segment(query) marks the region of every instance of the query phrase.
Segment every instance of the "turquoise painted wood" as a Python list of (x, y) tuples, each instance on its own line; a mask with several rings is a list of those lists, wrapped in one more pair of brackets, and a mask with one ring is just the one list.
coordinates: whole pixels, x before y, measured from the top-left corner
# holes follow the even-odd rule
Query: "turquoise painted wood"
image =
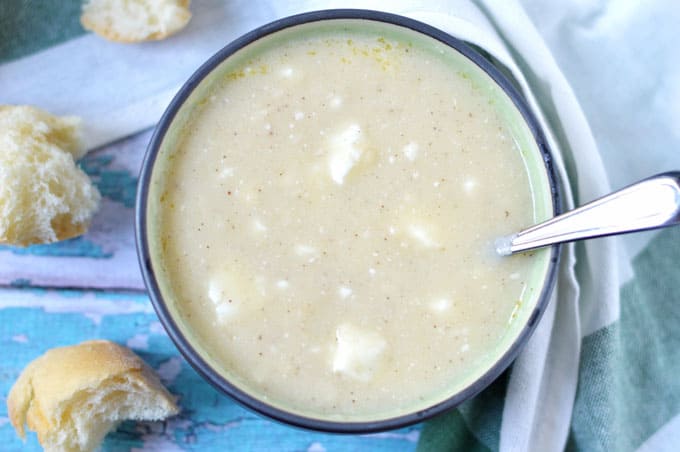
[(180, 415), (166, 422), (144, 423), (126, 422), (106, 438), (102, 451), (211, 451), (234, 450), (331, 451), (339, 450), (404, 451), (414, 450), (420, 433), (420, 425), (396, 431), (370, 435), (332, 435), (300, 430), (267, 420), (243, 408), (211, 387), (183, 360), (158, 321), (146, 293), (140, 289), (132, 231), (133, 203), (137, 170), (149, 134), (146, 132), (92, 153), (82, 163), (83, 168), (93, 176), (105, 199), (90, 232), (84, 237), (58, 244), (22, 249), (5, 247), (0, 250), (0, 268), (3, 275), (0, 292), (0, 451), (40, 450), (35, 434), (29, 433), (25, 444), (18, 438), (9, 422), (6, 405), (6, 397), (12, 385), (26, 364), (50, 348), (97, 338), (109, 339), (130, 347), (157, 371), (172, 393), (178, 396), (182, 411)]

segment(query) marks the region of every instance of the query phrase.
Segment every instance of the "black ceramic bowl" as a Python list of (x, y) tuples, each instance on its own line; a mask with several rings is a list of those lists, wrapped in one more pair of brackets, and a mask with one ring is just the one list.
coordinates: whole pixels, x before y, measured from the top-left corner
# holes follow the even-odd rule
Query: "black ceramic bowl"
[(306, 24), (322, 21), (332, 24), (340, 20), (349, 20), (389, 27), (401, 27), (442, 43), (466, 57), (500, 88), (510, 108), (514, 108), (517, 125), (526, 132), (527, 142), (523, 144), (528, 156), (526, 164), (534, 185), (534, 196), (545, 211), (539, 216), (548, 217), (559, 214), (560, 204), (556, 180), (549, 151), (538, 123), (522, 97), (509, 81), (487, 60), (463, 42), (435, 28), (407, 18), (381, 12), (358, 10), (329, 10), (302, 14), (282, 19), (261, 27), (239, 38), (222, 49), (195, 72), (173, 99), (160, 121), (150, 142), (140, 175), (136, 207), (136, 229), (137, 247), (142, 273), (154, 307), (163, 325), (183, 356), (207, 381), (245, 406), (269, 417), (292, 425), (321, 431), (351, 433), (367, 433), (397, 428), (419, 422), (452, 408), (477, 394), (491, 383), (510, 365), (530, 336), (547, 304), (555, 281), (559, 247), (538, 252), (536, 277), (531, 282), (534, 295), (517, 313), (517, 319), (500, 351), (489, 360), (488, 364), (474, 379), (459, 387), (452, 387), (450, 394), (426, 406), (389, 416), (365, 420), (341, 420), (312, 416), (265, 401), (256, 394), (238, 386), (226, 376), (217, 371), (205, 352), (200, 349), (168, 300), (167, 288), (159, 276), (158, 244), (154, 224), (158, 217), (154, 178), (158, 161), (162, 161), (180, 132), (184, 106), (201, 98), (194, 94), (201, 89), (201, 83), (228, 58), (258, 40), (275, 37), (282, 31)]

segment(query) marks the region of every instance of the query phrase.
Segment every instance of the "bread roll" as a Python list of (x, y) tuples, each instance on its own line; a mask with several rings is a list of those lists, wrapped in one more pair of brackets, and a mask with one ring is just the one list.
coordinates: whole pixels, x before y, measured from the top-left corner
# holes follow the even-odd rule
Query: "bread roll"
[(24, 246), (37, 243), (48, 243), (73, 237), (84, 233), (88, 227), (100, 200), (100, 194), (83, 171), (75, 165), (75, 160), (83, 156), (85, 152), (80, 144), (80, 119), (76, 117), (57, 117), (37, 108), (26, 106), (0, 106), (0, 243)]
[(7, 401), (10, 420), (20, 437), (25, 438), (25, 424), (32, 430), (36, 431), (41, 444), (46, 451), (91, 451), (98, 447), (105, 435), (125, 419), (148, 420), (160, 420), (179, 413), (174, 398), (162, 385), (152, 369), (129, 349), (105, 340), (94, 340), (76, 345), (52, 349), (29, 364), (24, 370), (10, 391)]
[(191, 13), (189, 9), (189, 0), (89, 0), (83, 7), (81, 22), (84, 28), (88, 29), (109, 40), (126, 43), (163, 39), (184, 28), (191, 18)]

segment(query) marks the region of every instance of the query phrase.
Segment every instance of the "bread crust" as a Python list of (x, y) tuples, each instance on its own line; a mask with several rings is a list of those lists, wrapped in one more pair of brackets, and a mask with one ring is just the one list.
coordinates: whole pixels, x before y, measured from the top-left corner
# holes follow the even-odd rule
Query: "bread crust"
[(90, 0), (84, 4), (80, 20), (83, 27), (99, 35), (108, 40), (121, 43), (133, 43), (147, 41), (162, 40), (176, 33), (185, 27), (192, 16), (189, 8), (190, 0), (133, 0), (132, 2), (154, 19), (150, 23), (142, 24), (137, 21), (134, 26), (130, 26), (134, 19), (138, 17), (119, 0)]
[(54, 448), (55, 438), (59, 438), (60, 428), (63, 437), (65, 426), (73, 424), (70, 402), (86, 393), (105, 391), (108, 385), (124, 382), (137, 391), (145, 391), (152, 394), (155, 403), (163, 415), (154, 420), (177, 414), (179, 410), (172, 395), (165, 389), (151, 368), (130, 350), (115, 343), (104, 340), (93, 340), (76, 345), (51, 349), (28, 365), (10, 390), (7, 401), (9, 417), (11, 423), (20, 437), (25, 438), (25, 425), (37, 433), (40, 443), (46, 448)]

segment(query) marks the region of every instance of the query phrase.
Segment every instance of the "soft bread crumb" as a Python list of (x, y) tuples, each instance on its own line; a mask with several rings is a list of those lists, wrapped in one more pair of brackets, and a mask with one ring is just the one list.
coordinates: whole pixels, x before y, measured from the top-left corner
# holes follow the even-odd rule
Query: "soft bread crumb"
[(86, 232), (101, 196), (86, 174), (75, 165), (75, 160), (83, 156), (85, 152), (80, 145), (80, 119), (76, 117), (57, 117), (37, 108), (26, 106), (0, 106), (0, 243), (24, 246), (37, 243), (48, 243), (73, 237)]
[(129, 349), (105, 340), (94, 340), (76, 345), (52, 349), (29, 364), (24, 370), (10, 391), (7, 402), (10, 421), (21, 438), (25, 438), (25, 424), (38, 435), (39, 441), (46, 451), (82, 452), (96, 450), (106, 434), (125, 419), (146, 420), (161, 420), (180, 412), (173, 397), (162, 385), (153, 370)]
[(177, 32), (186, 26), (192, 16), (189, 10), (189, 0), (89, 0), (83, 7), (81, 18), (81, 24), (86, 28), (109, 40), (119, 42), (136, 42), (152, 40), (161, 40)]

